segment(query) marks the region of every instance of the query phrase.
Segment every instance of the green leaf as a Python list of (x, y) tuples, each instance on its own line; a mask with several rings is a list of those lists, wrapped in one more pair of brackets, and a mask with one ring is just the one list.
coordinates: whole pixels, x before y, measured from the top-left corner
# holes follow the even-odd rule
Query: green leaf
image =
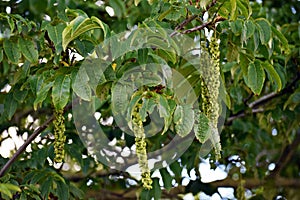
[(176, 21), (175, 22), (179, 20), (181, 19), (179, 18), (184, 18), (187, 14), (186, 8), (182, 7), (178, 7), (180, 8), (172, 9), (165, 17), (165, 19), (172, 21)]
[(141, 64), (146, 64), (148, 60), (148, 54), (149, 50), (146, 48), (142, 49), (138, 49), (138, 62)]
[(298, 88), (288, 99), (285, 103), (283, 108), (286, 109), (289, 105), (289, 109), (293, 111), (296, 107), (297, 106), (300, 104), (300, 89)]
[(194, 130), (196, 138), (202, 143), (203, 143), (209, 139), (211, 130), (210, 129), (209, 120), (204, 113), (201, 112), (196, 115), (196, 122), (198, 123), (195, 123)]
[(234, 44), (230, 43), (228, 43), (227, 48), (226, 59), (227, 57), (228, 62), (232, 62), (237, 60), (239, 53), (238, 49), (237, 48)]
[(4, 110), (6, 113), (6, 115), (8, 119), (9, 121), (15, 113), (17, 109), (18, 103), (13, 97), (13, 93), (11, 91), (8, 95), (7, 93), (4, 103)]
[(182, 173), (182, 169), (178, 161), (173, 162), (170, 166), (170, 168), (175, 175), (175, 179), (181, 179), (182, 176), (181, 171)]
[(288, 41), (284, 35), (274, 27), (272, 25), (271, 28), (273, 33), (278, 39), (282, 44), (283, 46), (283, 48), (286, 52), (287, 53), (291, 52), (290, 51)]
[[(140, 109), (140, 113), (142, 121), (145, 122), (146, 120), (147, 115), (148, 117), (148, 107), (150, 102), (150, 98), (142, 98), (143, 101), (142, 106)], [(150, 111), (149, 114), (151, 114)], [(156, 105), (155, 103), (154, 106)]]
[(20, 81), (22, 79), (27, 77), (29, 73), (30, 67), (30, 63), (27, 59), (24, 63), (18, 70), (14, 75), (13, 85), (14, 85)]
[[(237, 5), (238, 9), (245, 18), (249, 19), (248, 18), (250, 17), (249, 14), (248, 8), (246, 8), (246, 6), (239, 0), (235, 0), (237, 1)], [(247, 1), (248, 5), (249, 8), (249, 4)]]
[(171, 189), (172, 187), (172, 182), (173, 178), (172, 177), (169, 173), (166, 168), (162, 168), (159, 170), (163, 180), (164, 186), (167, 190)]
[(158, 106), (160, 117), (163, 117), (164, 118), (169, 116), (170, 112), (170, 108), (168, 102), (168, 100), (166, 99), (167, 98), (161, 95), (159, 95), (159, 102)]
[(237, 20), (230, 22), (230, 26), (233, 33), (237, 36), (241, 34), (243, 29), (243, 21), (241, 19), (237, 19)]
[(54, 106), (56, 110), (61, 110), (65, 107), (68, 102), (70, 94), (70, 88), (71, 80), (69, 75), (58, 75), (55, 79), (52, 90), (52, 101)]
[(48, 33), (49, 37), (53, 43), (55, 47), (56, 53), (56, 54), (60, 54), (62, 50), (62, 33), (65, 27), (65, 25), (63, 24), (59, 24), (55, 26), (53, 26), (50, 24), (46, 26), (46, 29)]
[(237, 11), (236, 7), (237, 9), (237, 4), (236, 0), (230, 0), (231, 10), (230, 16), (230, 20), (236, 20), (237, 16)]
[(19, 88), (18, 90), (14, 90), (14, 97), (18, 102), (22, 103), (25, 99), (28, 93), (28, 90), (22, 90)]
[(26, 59), (32, 63), (37, 63), (38, 61), (38, 52), (35, 47), (33, 42), (26, 39), (23, 39), (21, 36), (18, 41), (19, 46), (20, 50)]
[(277, 91), (280, 91), (282, 88), (282, 84), (281, 79), (279, 75), (275, 69), (273, 65), (272, 65), (267, 61), (266, 60), (263, 64), (264, 69), (266, 70), (268, 74), (271, 79), (270, 81), (273, 81), (274, 80), (277, 86)]
[(50, 82), (42, 84), (41, 88), (37, 92), (37, 93), (33, 106), (35, 111), (36, 109), (37, 111), (37, 107), (47, 98), (47, 95), (49, 91), (52, 87), (53, 86), (53, 82)]
[(96, 88), (96, 94), (98, 98), (102, 101), (106, 100), (110, 94), (111, 93), (110, 90), (113, 82), (111, 81), (107, 81), (109, 82), (105, 82), (101, 84), (99, 84)]
[(112, 111), (113, 111), (115, 115), (121, 114), (125, 114), (128, 107), (129, 97), (130, 99), (129, 94), (131, 94), (133, 90), (132, 89), (131, 91), (132, 87), (124, 84), (122, 84), (119, 82), (117, 82), (112, 88)]
[(127, 121), (131, 121), (133, 116), (134, 116), (133, 113), (134, 110), (137, 104), (138, 104), (142, 97), (142, 93), (140, 91), (136, 91), (131, 97), (130, 101), (128, 105), (127, 112)]
[(85, 68), (81, 67), (76, 76), (75, 80), (72, 84), (72, 88), (75, 93), (81, 98), (84, 100), (88, 101), (92, 100), (91, 99), (92, 94), (91, 89), (88, 83), (89, 82), (89, 78), (86, 72)]
[(161, 49), (158, 49), (157, 52), (157, 54), (168, 62), (169, 61), (173, 63), (174, 65), (177, 61), (176, 53), (173, 51), (169, 51)]
[(254, 34), (255, 30), (255, 25), (252, 20), (248, 20), (244, 22), (243, 33), (243, 39), (241, 40), (246, 41), (248, 39)]
[(3, 194), (7, 195), (10, 199), (13, 199), (13, 194), (16, 192), (21, 192), (21, 188), (20, 190), (19, 186), (9, 183), (0, 183), (0, 193)]
[(40, 188), (42, 197), (44, 198), (42, 199), (48, 199), (49, 194), (53, 184), (53, 180), (52, 177), (48, 177), (47, 180), (43, 181), (41, 184)]
[(173, 7), (171, 6), (170, 5), (169, 9), (168, 9), (161, 14), (159, 15), (158, 20), (161, 21), (164, 19), (165, 19), (166, 15), (168, 15), (171, 11), (172, 13)]
[(62, 35), (62, 46), (64, 51), (65, 51), (69, 43), (75, 39), (82, 34), (93, 29), (99, 28), (103, 30), (104, 34), (104, 36), (107, 36), (108, 32), (108, 26), (102, 22), (102, 21), (95, 17), (87, 18), (82, 17), (84, 16), (79, 16), (70, 22), (70, 24), (63, 30)]
[(185, 105), (177, 105), (177, 106), (174, 113), (173, 121), (175, 124), (175, 130), (178, 135), (182, 137), (187, 136), (185, 135), (189, 134), (193, 127), (194, 123), (194, 112), (192, 108), (192, 105), (187, 104)]
[(67, 184), (63, 182), (59, 181), (56, 182), (57, 186), (56, 191), (58, 199), (65, 200), (65, 199), (69, 199), (69, 188)]
[(253, 64), (253, 62), (249, 64), (248, 69), (247, 80), (248, 78), (248, 85), (252, 91), (253, 91), (255, 95), (259, 95), (261, 92), (264, 84), (265, 78), (265, 73), (261, 64), (259, 61), (255, 61)]
[(9, 40), (4, 40), (3, 45), (4, 51), (8, 58), (12, 63), (18, 64), (18, 62), (21, 56), (21, 53), (20, 53), (18, 45), (16, 45), (16, 43)]
[(255, 21), (259, 31), (261, 43), (263, 44), (267, 44), (270, 41), (271, 37), (271, 26), (269, 22), (266, 19), (262, 18), (258, 18), (260, 19), (256, 19)]
[(83, 199), (85, 194), (84, 193), (81, 189), (77, 187), (74, 183), (70, 183), (69, 187), (70, 193), (72, 193), (75, 198), (78, 199)]
[(110, 5), (114, 10), (115, 15), (119, 18), (117, 19), (123, 18), (121, 17), (125, 16), (126, 12), (126, 9), (124, 1), (120, 0), (110, 0), (109, 3)]
[(169, 103), (166, 97), (162, 95), (159, 95), (159, 102), (158, 106), (160, 117), (164, 118), (164, 128), (161, 134), (164, 134), (168, 129), (172, 121), (172, 113), (170, 108)]

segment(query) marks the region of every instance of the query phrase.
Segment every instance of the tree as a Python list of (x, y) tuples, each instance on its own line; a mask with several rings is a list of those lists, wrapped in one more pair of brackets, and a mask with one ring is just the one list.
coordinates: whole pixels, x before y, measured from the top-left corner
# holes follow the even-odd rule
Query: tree
[[(108, 1), (78, 0), (63, 1), (11, 0), (0, 2), (0, 77), (0, 126), (1, 148), (9, 148), (5, 144), (13, 138), (25, 140), (22, 146), (14, 148), (7, 158), (1, 151), (0, 191), (2, 199), (134, 199), (138, 198), (145, 199), (181, 199), (185, 194), (216, 196), (226, 198), (219, 188), (226, 187), (233, 188), (235, 197), (239, 199), (298, 199), (300, 183), (299, 171), (300, 115), (299, 65), (300, 59), (300, 4), (295, 0), (286, 2), (265, 0), (261, 1), (235, 0), (188, 1), (112, 0)], [(204, 181), (203, 167), (204, 162), (213, 169), (222, 169), (226, 176), (217, 180)], [(186, 170), (189, 181), (185, 184), (183, 175)], [(138, 163), (138, 168), (127, 168)], [(138, 177), (132, 172), (139, 172)]]

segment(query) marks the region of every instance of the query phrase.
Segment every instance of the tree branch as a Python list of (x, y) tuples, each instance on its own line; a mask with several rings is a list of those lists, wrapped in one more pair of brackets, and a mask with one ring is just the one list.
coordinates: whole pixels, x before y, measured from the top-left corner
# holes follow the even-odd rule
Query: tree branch
[[(96, 199), (111, 199), (109, 200), (122, 199), (127, 200), (132, 199), (136, 199), (136, 195), (140, 192), (140, 187), (133, 187), (126, 190), (119, 190), (109, 191), (102, 187), (99, 192), (99, 190), (89, 190), (85, 197), (85, 198), (92, 197)], [(290, 178), (276, 177), (275, 179), (265, 180), (256, 179), (252, 178), (247, 179), (243, 179), (245, 182), (244, 187), (250, 189), (254, 189), (269, 183), (273, 184), (275, 187), (294, 188), (296, 189), (300, 187), (300, 179)], [(202, 186), (198, 185), (198, 191), (203, 191), (202, 187), (206, 187), (206, 186), (214, 188), (223, 187), (230, 187), (237, 188), (240, 184), (240, 180), (234, 180), (229, 177), (225, 179), (216, 181), (209, 183), (202, 183)], [(169, 190), (162, 189), (162, 198), (173, 199), (180, 199), (180, 194), (184, 194), (188, 191), (186, 186), (178, 185), (180, 186), (174, 187)], [(98, 195), (101, 194), (101, 196)]]
[(290, 160), (295, 152), (300, 143), (300, 128), (297, 132), (296, 136), (292, 143), (286, 146), (283, 151), (281, 155), (276, 163), (275, 169), (272, 171), (268, 178), (273, 178), (279, 176), (279, 175), (282, 170)]
[[(54, 119), (54, 115), (52, 115), (40, 126), (32, 133), (24, 143), (16, 152), (2, 168), (0, 171), (0, 177), (4, 176), (5, 173), (16, 160), (19, 156), (27, 147), (41, 132), (45, 130), (48, 126)], [(69, 110), (72, 106), (72, 104), (68, 104), (65, 108), (64, 111), (65, 111)]]
[(293, 81), (286, 87), (280, 92), (273, 92), (264, 96), (263, 96), (257, 100), (254, 101), (247, 106), (250, 108), (254, 108), (265, 103), (274, 98), (285, 94), (291, 91), (293, 91), (292, 89), (300, 78), (300, 73), (297, 73), (297, 74)]
[[(273, 92), (263, 96), (260, 98), (252, 102), (248, 105), (248, 108), (250, 108), (250, 111), (247, 112), (251, 113), (256, 113), (263, 112), (264, 110), (257, 108), (257, 107), (265, 104), (271, 100), (275, 98), (283, 95), (288, 93), (289, 92), (293, 91), (293, 89), (292, 89), (300, 79), (300, 73), (297, 73), (297, 74), (293, 81), (286, 87), (280, 92)], [(227, 119), (226, 124), (229, 125), (234, 119), (243, 117), (247, 115), (247, 113), (246, 109), (243, 110), (236, 114), (232, 115)]]
[[(183, 29), (184, 25), (185, 26), (192, 21), (197, 18), (198, 15), (192, 15), (192, 16), (186, 19), (178, 25), (175, 29), (175, 31), (170, 34), (170, 37), (172, 37), (180, 33), (183, 34), (185, 34), (199, 30), (200, 30), (206, 27), (212, 23), (212, 21), (207, 23), (205, 23), (199, 26), (180, 32), (176, 32), (179, 30)], [(206, 12), (217, 3), (217, 0), (213, 0), (210, 4), (206, 6), (205, 10), (202, 11), (202, 16)], [(216, 22), (217, 22), (217, 20), (213, 21)], [(198, 29), (195, 29), (196, 28)]]
[[(277, 178), (266, 180), (262, 180), (253, 178), (247, 179), (243, 179), (245, 182), (244, 187), (250, 189), (256, 188), (271, 182), (273, 184), (277, 187), (300, 188), (300, 179), (291, 178), (275, 177)], [(227, 179), (212, 182), (211, 185), (215, 187), (230, 187), (237, 188), (240, 184), (240, 180), (238, 180), (236, 181), (230, 178), (225, 178)]]

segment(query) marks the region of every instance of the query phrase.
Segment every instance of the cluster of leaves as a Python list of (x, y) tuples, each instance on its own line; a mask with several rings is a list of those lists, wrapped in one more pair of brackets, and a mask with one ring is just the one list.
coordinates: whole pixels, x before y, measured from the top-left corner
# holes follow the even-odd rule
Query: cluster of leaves
[[(294, 138), (298, 123), (293, 120), (299, 117), (299, 89), (293, 90), (297, 82), (291, 82), (299, 69), (299, 43), (299, 22), (283, 25), (281, 21), (286, 15), (273, 16), (272, 11), (258, 3), (245, 0), (195, 1), (142, 1), (138, 0), (85, 1), (39, 1), (24, 0), (1, 2), (0, 27), (0, 88), (11, 87), (8, 92), (4, 91), (0, 93), (0, 103), (5, 105), (0, 108), (0, 132), (6, 130), (13, 125), (17, 126), (19, 136), (33, 132), (34, 125), (27, 122), (27, 116), (34, 116), (35, 120), (43, 121), (50, 117), (53, 110), (63, 110), (71, 100), (71, 92), (75, 92), (83, 100), (90, 101), (94, 92), (102, 102), (97, 109), (101, 114), (102, 119), (120, 114), (127, 117), (129, 128), (133, 110), (137, 102), (143, 102), (139, 112), (145, 125), (150, 114), (156, 110), (165, 123), (160, 133), (147, 139), (148, 150), (158, 149), (169, 142), (169, 137), (178, 134), (183, 137), (189, 133), (199, 117), (205, 122), (207, 118), (194, 112), (194, 100), (192, 92), (199, 96), (204, 88), (201, 82), (199, 71), (194, 64), (199, 62), (199, 56), (196, 60), (191, 52), (196, 49), (196, 43), (175, 38), (181, 32), (195, 38), (196, 42), (210, 43), (207, 36), (211, 29), (220, 41), (220, 53), (221, 83), (220, 97), (230, 110), (229, 115), (235, 117), (241, 113), (245, 115), (253, 111), (248, 101), (254, 101), (264, 94), (280, 92), (289, 94), (266, 106), (261, 113), (233, 121), (231, 126), (226, 126), (221, 137), (224, 158), (220, 162), (229, 166), (236, 165), (229, 156), (236, 155), (247, 164), (247, 170), (243, 177), (250, 177), (254, 173), (257, 178), (263, 179), (268, 171), (267, 164), (258, 167), (261, 162), (260, 152), (267, 152), (271, 149), (277, 149), (276, 153), (267, 155), (268, 160), (274, 160), (281, 151), (282, 142), (287, 143)], [(68, 173), (53, 166), (54, 157), (53, 132), (51, 128), (41, 134), (42, 140), (31, 144), (32, 152), (24, 152), (23, 160), (17, 161), (8, 174), (1, 178), (0, 191), (3, 198), (36, 199), (57, 198), (61, 199), (84, 198), (82, 190), (106, 188), (112, 191), (116, 188), (136, 187), (118, 178), (104, 177), (91, 177), (87, 175), (97, 172), (97, 164), (87, 153), (76, 132), (72, 120), (66, 120), (65, 162), (71, 165), (75, 163), (81, 167), (84, 177), (82, 181), (75, 184), (66, 178)], [(184, 168), (190, 171), (199, 167), (199, 154), (201, 144), (194, 142), (181, 157), (180, 161), (176, 161), (167, 168), (160, 169), (164, 188), (169, 190), (174, 186), (173, 180), (180, 185), (182, 180), (181, 174)], [(150, 32), (153, 26), (157, 32), (145, 34), (148, 38), (131, 34), (120, 47), (120, 41), (111, 40), (107, 52), (95, 51), (99, 59), (93, 59), (86, 67), (82, 67), (83, 62), (78, 57), (87, 58), (98, 44), (135, 25)], [(157, 74), (167, 74), (163, 69), (159, 69), (154, 66), (147, 67), (147, 63), (156, 63), (169, 66), (178, 71), (187, 82), (181, 83), (182, 78), (175, 79), (172, 84), (178, 86), (173, 92), (169, 90), (171, 82), (161, 86), (163, 78)], [(141, 199), (160, 198), (163, 191), (157, 178), (153, 178), (153, 189), (140, 192)], [(123, 148), (121, 127), (116, 127), (112, 126), (104, 127), (110, 140), (116, 139)], [(200, 193), (199, 189), (204, 191), (203, 183), (194, 181), (189, 184), (185, 192)], [(134, 143), (133, 137), (125, 136), (125, 145), (130, 148)], [(144, 66), (147, 70), (137, 72), (132, 79), (133, 73), (137, 66)], [(276, 140), (270, 133), (275, 129), (281, 132)], [(291, 168), (285, 172), (287, 176), (293, 176), (295, 168)], [(114, 15), (106, 12), (107, 5), (114, 9)], [(187, 85), (193, 89), (183, 93)], [(11, 8), (11, 13), (4, 12), (6, 7)], [(1, 166), (8, 160), (0, 158)], [(238, 167), (228, 173), (230, 177)], [(179, 49), (184, 44), (190, 48)], [(129, 46), (137, 47), (127, 52)], [(88, 181), (92, 181), (92, 187), (87, 186)], [(108, 61), (103, 59), (106, 55), (110, 56)], [(165, 29), (176, 30), (169, 33)], [(135, 88), (140, 89), (133, 95)], [(199, 99), (199, 104), (203, 103), (203, 99)]]

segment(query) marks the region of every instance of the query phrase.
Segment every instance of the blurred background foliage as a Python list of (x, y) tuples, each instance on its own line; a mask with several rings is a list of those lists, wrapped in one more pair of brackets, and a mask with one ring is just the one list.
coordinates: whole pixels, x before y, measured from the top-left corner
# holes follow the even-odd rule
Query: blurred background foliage
[[(13, 163), (6, 173), (1, 170), (0, 191), (2, 199), (152, 199), (181, 199), (187, 194), (205, 199), (300, 199), (300, 159), (300, 130), (299, 126), (300, 112), (300, 91), (299, 87), (300, 69), (300, 4), (298, 0), (280, 1), (263, 0), (259, 1), (238, 0), (168, 1), (124, 0), (97, 1), (91, 0), (50, 0), (46, 1), (30, 0), (1, 0), (0, 5), (0, 142), (1, 151), (0, 164), (2, 169), (24, 141), (34, 134), (36, 129), (44, 123), (44, 129), (30, 144)], [(195, 43), (208, 43), (208, 34), (214, 32), (220, 40), (221, 77), (225, 87), (223, 99), (226, 103), (227, 109), (221, 134), (222, 158), (216, 162), (213, 153), (201, 158), (199, 154), (202, 145), (195, 140), (180, 158), (169, 166), (156, 171), (153, 177), (153, 190), (147, 191), (142, 189), (140, 180), (128, 173), (114, 170), (98, 162), (90, 155), (80, 139), (74, 124), (71, 110), (67, 104), (71, 102), (71, 91), (78, 89), (74, 82), (78, 70), (83, 61), (96, 46), (112, 35), (137, 28), (135, 27), (154, 27), (175, 30), (174, 34), (185, 34), (194, 39)], [(63, 164), (54, 164), (53, 127), (51, 123), (53, 107), (65, 108), (66, 128), (65, 160)], [(185, 61), (170, 51), (157, 51), (153, 48), (146, 52), (148, 59), (155, 59), (159, 56), (173, 68), (184, 71)], [(135, 139), (127, 134), (123, 139), (121, 129), (113, 125), (102, 125), (110, 141), (116, 140), (121, 147), (132, 147)], [(120, 74), (143, 61), (137, 51), (115, 59)], [(97, 111), (105, 122), (112, 114), (108, 95), (101, 96), (104, 102)], [(154, 136), (148, 141), (149, 147), (158, 148), (174, 134), (172, 130), (168, 130), (168, 134)], [(227, 175), (205, 183), (201, 164), (205, 164), (218, 175), (220, 170)], [(192, 84), (194, 69), (190, 67), (185, 76)], [(56, 87), (68, 88), (60, 90), (65, 98), (57, 98), (58, 94), (52, 91)], [(113, 74), (112, 82), (118, 79), (114, 69), (107, 74)], [(219, 189), (226, 187), (231, 195), (226, 195)], [(58, 81), (63, 77), (68, 79), (62, 82)], [(10, 152), (6, 153), (9, 145)], [(193, 86), (197, 87), (197, 80)]]

